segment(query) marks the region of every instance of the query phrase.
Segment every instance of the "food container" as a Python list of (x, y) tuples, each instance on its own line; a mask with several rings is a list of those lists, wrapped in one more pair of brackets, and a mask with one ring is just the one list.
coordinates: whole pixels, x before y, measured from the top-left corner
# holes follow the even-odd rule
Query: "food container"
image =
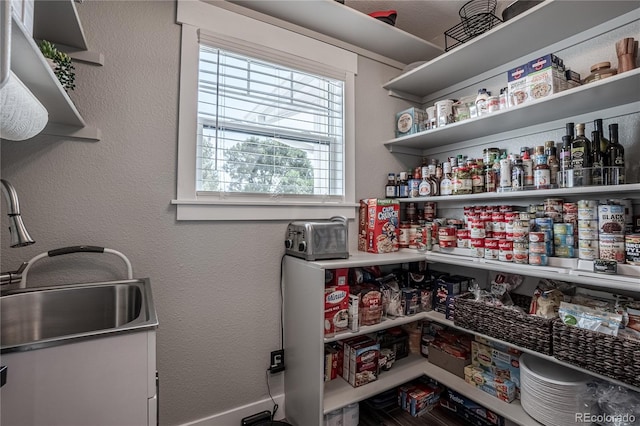
[(435, 108), (436, 122), (437, 127), (441, 127), (454, 122), (453, 109), (454, 100), (448, 99), (439, 101), (434, 104)]
[(616, 75), (618, 71), (614, 68), (611, 68), (611, 63), (607, 61), (603, 61), (595, 64), (590, 67), (591, 74), (583, 80), (583, 84), (591, 83), (591, 82), (599, 80)]
[(626, 235), (625, 238), (626, 263), (632, 265), (640, 266), (640, 234), (632, 234), (630, 235)]
[(528, 100), (532, 101), (543, 98), (552, 94), (559, 92), (559, 87), (557, 87), (557, 83), (553, 76), (553, 72), (552, 63), (555, 55), (549, 54), (529, 62), (528, 65), (529, 71), (526, 78), (527, 82)]
[(599, 232), (602, 234), (608, 234), (623, 235), (625, 227), (625, 219), (624, 206), (615, 204), (598, 205), (598, 220)]
[(605, 235), (601, 234), (599, 237), (599, 258), (605, 260), (613, 260), (619, 263), (625, 263), (626, 254), (625, 253), (625, 240), (623, 235)]
[(395, 136), (398, 137), (417, 133), (425, 130), (426, 110), (413, 107), (406, 110), (396, 113), (396, 121)]

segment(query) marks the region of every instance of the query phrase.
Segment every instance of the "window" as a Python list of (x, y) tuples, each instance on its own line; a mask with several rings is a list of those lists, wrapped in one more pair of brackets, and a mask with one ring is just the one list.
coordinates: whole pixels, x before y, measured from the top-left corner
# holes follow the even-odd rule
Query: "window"
[[(353, 85), (356, 55), (313, 39), (202, 2), (178, 1), (178, 21), (182, 23), (182, 29), (178, 178), (178, 219), (192, 220), (293, 219), (327, 218), (336, 214), (355, 218), (353, 158)], [(208, 21), (217, 23), (214, 29), (206, 28)]]

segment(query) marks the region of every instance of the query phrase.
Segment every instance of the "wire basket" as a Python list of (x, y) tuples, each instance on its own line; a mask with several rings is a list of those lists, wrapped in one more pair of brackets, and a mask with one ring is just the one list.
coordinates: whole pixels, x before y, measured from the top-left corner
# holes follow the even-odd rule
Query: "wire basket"
[(497, 0), (471, 0), (462, 6), (459, 12), (465, 33), (470, 36), (476, 36), (485, 32), (493, 26), (493, 17), (494, 17), (497, 4)]
[(462, 22), (451, 28), (445, 31), (445, 51), (448, 51), (482, 34), (492, 28), (503, 22), (499, 18), (492, 14), (481, 14), (469, 19), (466, 25)]

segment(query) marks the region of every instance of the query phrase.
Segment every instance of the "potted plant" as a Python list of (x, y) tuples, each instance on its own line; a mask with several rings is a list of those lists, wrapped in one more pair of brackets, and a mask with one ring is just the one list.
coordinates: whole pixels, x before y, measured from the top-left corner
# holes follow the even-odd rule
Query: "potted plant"
[(75, 75), (74, 68), (69, 55), (58, 50), (56, 46), (47, 40), (42, 40), (39, 45), (41, 51), (45, 58), (49, 59), (55, 74), (65, 91), (74, 90), (75, 86), (74, 82), (75, 80)]

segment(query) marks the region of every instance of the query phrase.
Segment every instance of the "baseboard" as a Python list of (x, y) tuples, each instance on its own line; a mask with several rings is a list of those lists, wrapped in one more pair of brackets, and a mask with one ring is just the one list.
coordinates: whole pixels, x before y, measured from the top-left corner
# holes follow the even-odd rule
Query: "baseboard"
[[(274, 404), (270, 397), (263, 400), (252, 403), (225, 411), (206, 418), (183, 424), (182, 426), (240, 426), (243, 418), (265, 410), (272, 411)], [(275, 416), (275, 420), (282, 420), (285, 416), (284, 403), (285, 405), (284, 394), (279, 394), (273, 398), (278, 405), (278, 409)]]

